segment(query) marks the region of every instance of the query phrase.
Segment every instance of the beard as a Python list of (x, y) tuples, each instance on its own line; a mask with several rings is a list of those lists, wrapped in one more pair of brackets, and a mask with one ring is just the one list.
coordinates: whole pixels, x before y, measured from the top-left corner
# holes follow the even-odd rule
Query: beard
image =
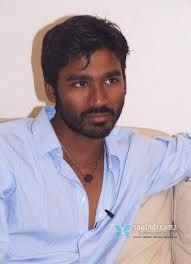
[[(78, 113), (73, 109), (75, 109), (71, 104), (67, 102), (63, 102), (57, 93), (56, 108), (56, 113), (58, 114), (68, 127), (70, 129), (74, 132), (86, 137), (94, 139), (99, 139), (104, 138), (109, 135), (109, 134), (115, 125), (122, 111), (124, 103), (124, 96), (122, 96), (122, 97), (116, 109), (116, 110), (102, 106), (104, 107), (96, 108), (92, 107), (83, 112), (79, 113)], [(89, 118), (90, 114), (99, 114), (97, 113), (109, 114), (111, 117), (108, 121), (104, 122), (95, 123), (91, 123)]]

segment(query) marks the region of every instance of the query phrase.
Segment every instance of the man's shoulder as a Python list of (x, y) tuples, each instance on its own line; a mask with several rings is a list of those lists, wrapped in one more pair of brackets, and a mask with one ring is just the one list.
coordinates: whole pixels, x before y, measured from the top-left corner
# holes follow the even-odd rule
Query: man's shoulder
[(29, 125), (30, 127), (32, 120), (33, 122), (33, 118), (21, 118), (23, 119), (18, 119), (6, 121), (0, 122), (0, 134), (7, 132), (9, 133), (19, 131), (21, 129), (27, 129)]
[(18, 139), (24, 139), (27, 134), (31, 133), (31, 124), (33, 120), (32, 118), (24, 118), (26, 119), (21, 119), (9, 121), (4, 122), (0, 123), (0, 144), (2, 147), (2, 144), (7, 144), (15, 141), (15, 142), (20, 140)]
[(141, 131), (138, 130), (133, 128), (127, 127), (114, 127), (108, 137), (108, 142), (109, 140), (110, 144), (115, 144), (119, 146), (121, 147), (119, 148), (127, 147), (127, 145), (131, 145), (130, 144), (134, 146), (137, 145), (141, 147), (142, 146), (148, 146), (151, 142), (151, 138), (139, 132)]

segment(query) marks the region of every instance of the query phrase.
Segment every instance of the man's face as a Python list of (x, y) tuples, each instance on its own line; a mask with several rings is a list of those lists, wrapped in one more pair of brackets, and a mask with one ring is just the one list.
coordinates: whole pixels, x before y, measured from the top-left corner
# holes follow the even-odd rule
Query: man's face
[(90, 138), (103, 138), (108, 135), (114, 126), (120, 115), (123, 107), (126, 86), (120, 62), (113, 52), (106, 49), (96, 50), (93, 54), (92, 53), (88, 66), (86, 57), (80, 56), (74, 59), (65, 67), (59, 72), (56, 95), (56, 105), (57, 115), (60, 115), (66, 126), (74, 132)]

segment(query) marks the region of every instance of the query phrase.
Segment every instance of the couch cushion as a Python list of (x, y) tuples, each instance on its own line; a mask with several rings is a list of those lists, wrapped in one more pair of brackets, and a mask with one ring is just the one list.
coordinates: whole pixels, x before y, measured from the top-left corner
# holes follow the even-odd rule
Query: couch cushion
[(175, 205), (175, 209), (174, 214), (175, 222), (177, 230), (177, 238), (173, 238), (173, 250), (174, 260), (175, 264), (177, 263), (186, 264), (191, 263), (191, 226), (190, 228), (191, 220), (191, 181), (185, 182), (187, 181), (184, 181), (180, 183), (175, 187), (175, 199), (174, 197)]
[[(118, 258), (116, 263), (121, 264), (161, 264), (163, 263), (168, 264), (172, 264), (172, 242), (169, 231), (160, 231), (160, 228), (164, 230), (167, 227), (171, 227), (172, 223), (172, 215), (173, 217), (172, 208), (172, 189), (171, 189), (157, 195), (146, 198), (143, 203), (135, 220), (134, 225), (133, 232), (131, 232), (130, 237), (124, 245)], [(155, 233), (154, 228), (156, 231), (158, 227), (159, 232)], [(153, 229), (153, 231), (146, 231), (149, 229)], [(144, 231), (139, 231), (141, 227)], [(159, 228), (157, 225), (163, 225)]]

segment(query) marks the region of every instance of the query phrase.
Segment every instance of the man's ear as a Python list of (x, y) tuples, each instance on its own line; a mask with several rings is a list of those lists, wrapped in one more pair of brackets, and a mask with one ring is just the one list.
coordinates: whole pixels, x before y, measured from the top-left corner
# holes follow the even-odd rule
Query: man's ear
[(52, 103), (55, 103), (56, 101), (56, 89), (50, 84), (45, 81), (44, 86), (45, 84), (45, 89), (48, 100)]

